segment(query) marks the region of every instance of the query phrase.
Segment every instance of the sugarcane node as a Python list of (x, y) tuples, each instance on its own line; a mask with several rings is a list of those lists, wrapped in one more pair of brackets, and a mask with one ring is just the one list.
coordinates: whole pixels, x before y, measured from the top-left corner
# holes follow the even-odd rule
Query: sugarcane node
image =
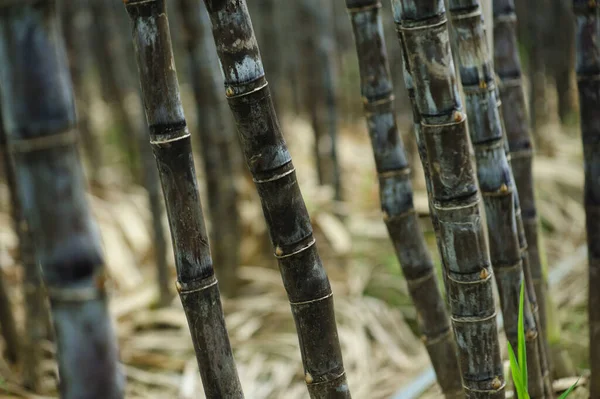
[(278, 256), (282, 256), (283, 254), (283, 249), (281, 247), (277, 246), (275, 250), (275, 255)]
[(312, 376), (309, 372), (306, 372), (305, 377), (305, 381), (307, 384), (311, 384), (314, 380)]
[(500, 389), (503, 385), (502, 380), (498, 377), (496, 376), (492, 381), (491, 385), (493, 389)]
[(501, 193), (505, 193), (509, 192), (508, 186), (504, 183), (500, 186), (499, 192)]
[(234, 95), (234, 91), (232, 87), (230, 85), (228, 88), (227, 86), (226, 92), (226, 96), (230, 97)]
[(482, 79), (479, 83), (479, 87), (482, 89), (486, 89), (487, 87), (487, 83), (483, 80)]
[(461, 122), (465, 118), (465, 114), (460, 111), (455, 110), (453, 116), (454, 121), (457, 122)]
[(183, 288), (181, 283), (178, 281), (176, 281), (176, 289), (179, 294), (181, 292)]
[(537, 337), (538, 336), (538, 332), (537, 331), (533, 329), (528, 329), (530, 330), (527, 330), (525, 335), (528, 342), (534, 341)]
[(489, 271), (488, 273), (487, 269), (483, 268), (480, 273), (480, 278), (483, 280), (487, 279), (489, 276)]

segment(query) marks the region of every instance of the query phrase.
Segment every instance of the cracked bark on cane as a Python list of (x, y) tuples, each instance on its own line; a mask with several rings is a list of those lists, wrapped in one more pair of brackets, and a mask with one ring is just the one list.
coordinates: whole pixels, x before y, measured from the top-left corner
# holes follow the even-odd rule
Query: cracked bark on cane
[(223, 79), (220, 72), (208, 14), (202, 0), (179, 0), (178, 4), (184, 32), (190, 64), (190, 70), (198, 112), (198, 137), (204, 166), (208, 198), (209, 213), (211, 220), (211, 245), (222, 294), (229, 296), (235, 296), (237, 285), (236, 271), (239, 263), (240, 225), (235, 184), (236, 171), (232, 152), (238, 150), (233, 123), (233, 118), (225, 100), (222, 95)]
[(76, 137), (74, 104), (65, 51), (54, 1), (45, 1), (34, 4), (16, 4), (0, 9), (0, 67), (2, 110), (10, 150), (14, 158), (19, 193), (23, 214), (32, 232), (36, 254), (41, 264), (50, 302), (58, 349), (61, 398), (123, 398), (124, 382), (117, 365), (117, 345), (108, 311), (104, 282), (104, 267), (99, 232), (86, 200), (84, 181), (75, 141)]
[(226, 95), (237, 122), (238, 133), (247, 164), (252, 174), (261, 200), (263, 211), (290, 303), (299, 339), (307, 386), (311, 398), (350, 398), (350, 393), (345, 374), (335, 319), (331, 287), (317, 251), (309, 218), (296, 177), (295, 169), (281, 132), (266, 80), (258, 47), (245, 1), (233, 0), (205, 0), (211, 19), (214, 36), (226, 85)]
[(361, 78), (361, 92), (379, 180), (380, 199), (384, 220), (408, 285), (410, 294), (417, 311), (420, 329), (440, 386), (446, 398), (464, 398), (455, 346), (446, 306), (437, 283), (434, 266), (414, 208), (409, 166), (403, 143), (398, 131), (395, 115), (393, 88), (390, 75), (380, 12), (381, 4), (379, 0), (345, 0), (353, 27)]
[(425, 143), (434, 202), (439, 224), (439, 236), (447, 277), (447, 285), (452, 321), (456, 338), (463, 385), (467, 398), (505, 398), (505, 388), (496, 321), (496, 314), (492, 286), (492, 271), (479, 210), (479, 198), (475, 173), (470, 160), (466, 121), (459, 95), (448, 34), (446, 14), (443, 1), (393, 0), (394, 17), (397, 24), (407, 64), (406, 68), (414, 84), (416, 102), (421, 122), (422, 135)]
[(177, 286), (189, 326), (206, 396), (213, 397), (242, 398), (243, 395), (226, 329), (217, 281), (215, 277), (198, 189), (191, 144), (190, 135), (186, 126), (172, 51), (165, 1), (129, 0), (124, 3), (132, 23), (132, 35), (136, 54), (143, 99), (150, 136), (166, 204), (177, 269)]
[(22, 284), (25, 313), (24, 330), (22, 346), (23, 385), (35, 392), (41, 392), (41, 371), (40, 367), (43, 357), (42, 349), (40, 345), (43, 340), (48, 338), (50, 332), (48, 330), (51, 326), (39, 264), (35, 257), (31, 232), (23, 215), (19, 197), (13, 160), (7, 146), (6, 134), (1, 122), (0, 124), (0, 149), (4, 162), (4, 171), (9, 193), (11, 208), (11, 216), (14, 230), (17, 234), (19, 245), (19, 261), (23, 270), (23, 280)]
[(591, 369), (590, 386), (590, 398), (600, 397), (600, 291), (598, 287), (600, 283), (600, 185), (599, 181), (600, 165), (600, 101), (600, 5), (595, 1), (573, 0), (573, 8), (575, 13), (576, 33), (576, 69), (578, 80), (581, 131), (584, 154), (585, 179), (584, 188), (584, 203), (586, 214), (586, 224), (588, 248), (589, 274), (589, 288), (588, 311), (590, 336), (589, 341), (589, 352)]
[[(449, 0), (449, 9), (452, 20), (452, 39), (457, 50), (456, 57), (464, 92), (470, 137), (474, 148), (478, 179), (486, 213), (490, 252), (490, 257), (496, 278), (507, 337), (514, 349), (518, 347), (519, 294), (522, 284), (526, 284), (520, 243), (518, 235), (515, 202), (517, 195), (512, 174), (505, 150), (505, 140), (497, 102), (494, 71), (488, 49), (483, 18), (479, 0)], [(526, 295), (524, 313), (528, 369), (529, 391), (532, 398), (545, 398), (542, 376), (537, 327), (529, 301), (529, 295)]]

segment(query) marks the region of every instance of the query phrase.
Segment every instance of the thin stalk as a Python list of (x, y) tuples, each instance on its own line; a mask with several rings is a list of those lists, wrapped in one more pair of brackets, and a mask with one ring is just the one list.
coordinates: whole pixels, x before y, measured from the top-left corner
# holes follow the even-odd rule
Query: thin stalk
[(235, 186), (235, 164), (232, 155), (237, 146), (233, 123), (233, 118), (222, 95), (223, 79), (220, 72), (208, 14), (202, 0), (179, 0), (178, 4), (189, 58), (191, 75), (198, 112), (199, 147), (203, 158), (208, 198), (209, 213), (211, 218), (211, 243), (215, 262), (218, 266), (216, 271), (220, 282), (221, 291), (225, 296), (235, 296), (237, 285), (236, 271), (239, 263), (240, 223), (237, 205), (237, 194)]
[(119, 29), (111, 12), (110, 4), (97, 0), (93, 0), (95, 4), (94, 12), (99, 22), (104, 25), (103, 54), (112, 61), (106, 65), (110, 73), (110, 78), (107, 82), (116, 98), (116, 112), (122, 128), (123, 135), (129, 147), (128, 151), (133, 163), (134, 179), (139, 179), (146, 190), (148, 202), (152, 220), (152, 235), (154, 259), (156, 263), (156, 279), (159, 290), (159, 304), (164, 306), (169, 304), (172, 298), (171, 287), (169, 283), (171, 279), (167, 258), (167, 250), (166, 235), (163, 224), (164, 207), (159, 186), (159, 179), (151, 147), (148, 142), (141, 113), (136, 115), (135, 109), (142, 109), (141, 99), (138, 91), (132, 84), (135, 80), (127, 62), (128, 55), (125, 46), (119, 36)]
[[(505, 150), (505, 142), (496, 94), (495, 75), (490, 54), (488, 48), (481, 6), (479, 0), (449, 0), (449, 7), (452, 23), (452, 38), (455, 43), (460, 76), (464, 92), (470, 137), (474, 148), (478, 179), (486, 213), (491, 260), (498, 288), (507, 337), (513, 348), (517, 348), (519, 329), (519, 294), (524, 283), (524, 268), (515, 212), (516, 188)], [(545, 398), (541, 368), (537, 328), (527, 294), (525, 295), (524, 326), (527, 339), (526, 343), (529, 393), (532, 398)]]
[(132, 34), (149, 132), (166, 204), (175, 256), (177, 272), (177, 287), (189, 325), (206, 397), (242, 398), (243, 396), (226, 328), (217, 282), (215, 277), (198, 189), (190, 137), (183, 112), (171, 43), (165, 0), (130, 0), (125, 2), (127, 11), (133, 25)]
[(315, 156), (317, 172), (320, 184), (333, 186), (336, 201), (342, 199), (342, 192), (339, 161), (337, 155), (337, 139), (338, 123), (337, 118), (336, 87), (335, 37), (333, 29), (333, 8), (329, 2), (324, 3), (317, 0), (302, 0), (300, 7), (302, 18), (306, 23), (303, 44), (304, 49), (302, 71), (304, 76), (308, 77), (304, 94), (305, 105), (310, 114), (313, 129), (315, 136)]
[(600, 92), (600, 5), (595, 1), (573, 0), (576, 28), (576, 69), (578, 81), (581, 131), (584, 154), (585, 179), (584, 188), (584, 202), (586, 213), (586, 223), (588, 247), (589, 273), (589, 288), (588, 311), (590, 338), (589, 350), (591, 371), (590, 384), (590, 398), (600, 397), (600, 293), (598, 289), (600, 281), (600, 186), (598, 172), (600, 164)]
[(25, 313), (24, 332), (22, 339), (22, 356), (21, 360), (23, 371), (23, 385), (34, 392), (41, 392), (41, 372), (40, 367), (43, 357), (42, 349), (40, 343), (49, 336), (50, 321), (46, 301), (45, 289), (42, 282), (41, 271), (35, 257), (32, 234), (25, 219), (24, 219), (18, 191), (14, 165), (11, 155), (7, 147), (7, 137), (2, 123), (0, 123), (0, 150), (4, 163), (4, 171), (8, 187), (11, 206), (11, 214), (13, 226), (18, 238), (19, 246), (19, 260), (23, 269), (23, 279), (22, 283)]
[(464, 398), (453, 335), (445, 303), (437, 284), (435, 269), (414, 208), (409, 165), (402, 140), (398, 132), (395, 114), (393, 87), (390, 75), (380, 10), (381, 4), (379, 0), (345, 0), (353, 27), (361, 78), (361, 92), (379, 180), (380, 200), (385, 223), (392, 241), (418, 315), (420, 329), (440, 386), (446, 398)]
[(102, 167), (102, 146), (98, 145), (98, 141), (94, 135), (91, 127), (88, 112), (90, 96), (86, 87), (86, 74), (89, 74), (89, 60), (90, 56), (89, 47), (89, 26), (91, 17), (87, 0), (67, 1), (62, 4), (63, 9), (62, 20), (65, 40), (68, 56), (70, 73), (76, 100), (78, 127), (84, 153), (88, 161), (91, 180), (96, 184), (100, 184), (100, 177), (99, 173)]
[(524, 235), (527, 247), (529, 266), (531, 278), (537, 301), (534, 301), (533, 294), (529, 292), (530, 301), (534, 307), (537, 303), (540, 321), (539, 328), (550, 368), (554, 362), (564, 363), (559, 358), (555, 359), (550, 358), (547, 316), (547, 306), (552, 306), (552, 299), (547, 293), (547, 283), (541, 259), (541, 250), (539, 235), (539, 225), (535, 200), (535, 193), (532, 168), (533, 156), (533, 147), (522, 80), (521, 64), (518, 51), (515, 4), (513, 0), (494, 0), (493, 6), (494, 20), (494, 56), (495, 70), (499, 79), (499, 94), (502, 104), (502, 112), (504, 116), (504, 129), (510, 152), (511, 166), (518, 191)]
[(61, 36), (60, 25), (54, 1), (44, 1), (33, 4), (26, 2), (14, 3), (0, 9), (0, 87), (2, 110), (9, 147), (13, 157), (23, 213), (32, 233), (37, 257), (41, 264), (49, 298), (56, 335), (61, 398), (123, 398), (124, 382), (117, 364), (117, 345), (107, 305), (102, 249), (97, 225), (93, 219), (86, 199), (83, 175), (75, 141), (77, 136), (73, 97), (63, 40)]
[(238, 133), (247, 164), (253, 176), (261, 202), (268, 229), (291, 306), (299, 339), (307, 386), (311, 398), (350, 398), (350, 393), (346, 378), (338, 336), (330, 284), (318, 254), (308, 213), (297, 180), (294, 166), (281, 132), (265, 76), (263, 66), (245, 0), (205, 0), (212, 21), (213, 33), (225, 81), (227, 98), (237, 123)]
[(479, 198), (476, 178), (469, 155), (469, 144), (465, 114), (461, 110), (462, 106), (451, 53), (445, 8), (443, 0), (435, 1), (393, 0), (394, 16), (407, 63), (406, 68), (414, 84), (416, 102), (421, 122), (421, 129), (426, 148), (435, 208), (439, 223), (439, 235), (447, 277), (446, 281), (452, 319), (456, 339), (463, 386), (467, 398), (505, 398), (505, 384), (499, 346), (492, 281), (492, 271), (479, 208)]

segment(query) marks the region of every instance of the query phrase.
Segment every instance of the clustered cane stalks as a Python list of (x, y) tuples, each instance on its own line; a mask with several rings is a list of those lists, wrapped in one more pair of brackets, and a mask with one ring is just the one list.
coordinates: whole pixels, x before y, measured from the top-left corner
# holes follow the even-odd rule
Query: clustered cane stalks
[(133, 25), (132, 33), (150, 138), (160, 177), (168, 215), (177, 268), (177, 287), (189, 325), (206, 397), (242, 398), (243, 394), (228, 337), (216, 278), (214, 272), (206, 229), (200, 201), (190, 138), (182, 106), (172, 50), (165, 0), (129, 0), (124, 2)]
[(464, 398), (454, 340), (445, 303), (437, 284), (433, 263), (414, 208), (409, 166), (403, 144), (398, 131), (395, 115), (393, 88), (390, 75), (380, 12), (381, 4), (379, 0), (345, 0), (353, 27), (361, 78), (361, 92), (379, 180), (381, 206), (390, 237), (393, 243), (410, 291), (416, 309), (423, 338), (437, 376), (437, 380), (446, 398)]
[(40, 2), (15, 2), (0, 8), (0, 90), (2, 110), (9, 148), (15, 163), (15, 173), (23, 214), (32, 233), (36, 256), (43, 268), (43, 274), (50, 302), (57, 344), (61, 397), (71, 399), (84, 397), (91, 398), (115, 399), (123, 397), (123, 379), (117, 364), (117, 345), (108, 311), (105, 291), (103, 259), (98, 230), (86, 202), (83, 174), (75, 143), (76, 135), (76, 124), (72, 91), (55, 1), (48, 0)]
[(467, 398), (504, 398), (505, 385), (498, 341), (495, 307), (492, 288), (492, 272), (479, 209), (479, 198), (476, 177), (469, 156), (469, 144), (466, 121), (458, 91), (448, 33), (446, 13), (443, 1), (422, 2), (413, 0), (394, 0), (392, 4), (402, 47), (405, 54), (406, 68), (414, 84), (416, 104), (421, 122), (421, 133), (425, 144), (435, 209), (438, 220), (443, 262), (445, 266), (447, 291), (458, 350), (462, 381)]
[[(505, 322), (505, 331), (512, 346), (516, 348), (519, 331), (518, 323), (519, 307), (519, 290), (524, 281), (523, 262), (515, 212), (516, 189), (505, 150), (505, 140), (497, 101), (494, 70), (488, 50), (481, 8), (478, 0), (450, 0), (449, 4), (452, 21), (452, 35), (457, 53), (457, 57), (465, 98), (470, 137), (474, 148), (479, 185), (486, 211), (488, 232), (490, 243), (490, 256), (495, 275)], [(545, 397), (542, 377), (537, 328), (528, 297), (525, 297), (524, 324), (527, 336), (529, 390), (533, 398)]]
[(576, 31), (576, 68), (578, 83), (580, 110), (581, 131), (584, 154), (585, 179), (584, 186), (584, 204), (586, 213), (589, 271), (589, 288), (588, 311), (590, 336), (589, 341), (589, 352), (591, 369), (590, 386), (590, 398), (600, 397), (600, 292), (598, 288), (600, 283), (600, 184), (599, 179), (600, 155), (600, 7), (597, 1), (581, 0), (573, 0), (573, 8), (575, 13)]
[(350, 394), (342, 359), (333, 305), (333, 296), (328, 279), (318, 254), (308, 213), (301, 194), (292, 160), (282, 135), (269, 90), (246, 2), (242, 0), (205, 0), (211, 19), (214, 37), (226, 86), (226, 96), (237, 123), (238, 133), (247, 164), (252, 174), (261, 200), (263, 211), (290, 303), (299, 339), (307, 386), (311, 398), (349, 398)]

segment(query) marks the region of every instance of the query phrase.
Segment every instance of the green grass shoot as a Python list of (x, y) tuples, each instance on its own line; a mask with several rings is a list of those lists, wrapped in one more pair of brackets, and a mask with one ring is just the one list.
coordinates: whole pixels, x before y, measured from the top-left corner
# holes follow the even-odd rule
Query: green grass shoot
[[(524, 296), (525, 298), (524, 284), (521, 284), (520, 295), (520, 300), (518, 322), (518, 343), (517, 354), (515, 355), (514, 349), (508, 341), (508, 349), (511, 373), (513, 380), (516, 393), (519, 398), (524, 399), (530, 399), (528, 392), (528, 377), (526, 351), (524, 324)], [(558, 399), (565, 399), (576, 387), (579, 381), (578, 379), (570, 388), (561, 395)]]

